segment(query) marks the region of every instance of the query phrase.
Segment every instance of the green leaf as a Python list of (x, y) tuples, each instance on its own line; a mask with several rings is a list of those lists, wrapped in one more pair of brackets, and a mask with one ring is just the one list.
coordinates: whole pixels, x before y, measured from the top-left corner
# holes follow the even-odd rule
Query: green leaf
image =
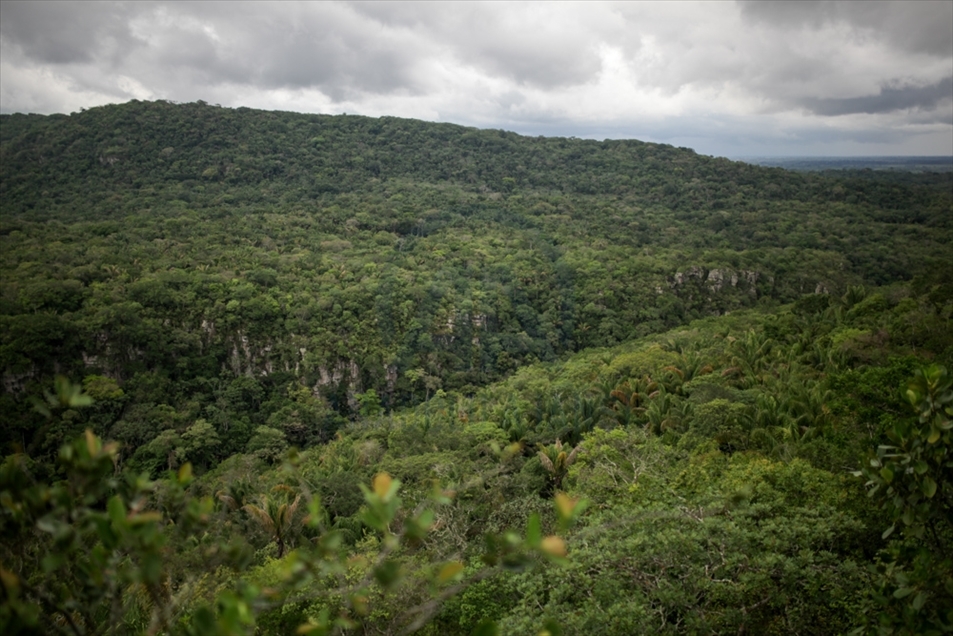
[(527, 523), (526, 540), (531, 547), (536, 547), (540, 545), (542, 538), (541, 522), (539, 513), (533, 513), (529, 518)]
[(80, 407), (89, 406), (93, 404), (93, 400), (90, 396), (83, 394), (76, 394), (69, 397), (68, 405), (73, 408)]
[(924, 605), (927, 599), (927, 593), (922, 591), (917, 594), (912, 603), (913, 609), (919, 611)]
[(30, 401), (32, 404), (35, 411), (47, 418), (51, 418), (52, 416), (51, 410), (49, 408), (44, 402), (35, 397), (31, 397)]
[(924, 495), (928, 498), (932, 498), (935, 494), (937, 489), (937, 484), (929, 475), (925, 475), (921, 484), (921, 489)]
[(438, 582), (442, 584), (454, 579), (464, 570), (464, 565), (460, 562), (449, 562), (442, 567), (437, 577)]
[(550, 618), (543, 621), (543, 629), (539, 634), (547, 634), (550, 636), (562, 636), (562, 626), (555, 620)]
[(885, 530), (882, 535), (882, 539), (886, 539), (887, 538), (893, 533), (896, 528), (896, 524), (893, 524)]
[(913, 388), (908, 388), (905, 394), (906, 399), (912, 406), (916, 407), (919, 403), (921, 401), (921, 397), (917, 391)]
[(93, 520), (101, 542), (108, 549), (114, 549), (118, 543), (118, 538), (116, 534), (113, 530), (109, 521), (109, 520), (104, 517), (100, 516)]
[(471, 634), (471, 636), (499, 636), (499, 630), (495, 621), (489, 619), (485, 619), (476, 625)]
[(125, 506), (119, 495), (115, 495), (108, 500), (107, 509), (109, 516), (113, 523), (118, 528), (124, 526), (127, 514)]
[(59, 568), (66, 560), (66, 554), (61, 551), (54, 551), (46, 554), (41, 561), (42, 568), (45, 573), (49, 573)]
[(342, 543), (342, 534), (338, 531), (332, 530), (322, 536), (319, 542), (320, 549), (326, 553), (332, 553), (338, 550)]
[(424, 509), (417, 518), (417, 523), (421, 529), (425, 530), (429, 530), (432, 525), (434, 521), (435, 515), (434, 511), (429, 509)]
[(914, 592), (914, 588), (904, 587), (905, 588), (900, 588), (896, 590), (893, 594), (894, 598), (900, 599), (904, 598)]
[(885, 467), (880, 470), (880, 475), (887, 484), (891, 483), (893, 479), (894, 475), (893, 471), (888, 468), (889, 467)]
[(215, 632), (215, 613), (208, 607), (203, 605), (196, 610), (192, 617), (191, 621), (193, 633), (200, 634), (204, 633), (209, 634)]
[(386, 530), (387, 523), (380, 518), (376, 511), (366, 507), (360, 514), (359, 517), (362, 522), (369, 527), (376, 530), (382, 531)]
[(48, 516), (39, 519), (36, 523), (37, 529), (50, 534), (55, 534), (59, 528), (60, 522), (54, 518)]
[(399, 563), (392, 560), (387, 560), (375, 569), (373, 574), (378, 583), (386, 590), (390, 588), (399, 581), (401, 575)]
[(143, 526), (141, 525), (160, 523), (162, 520), (162, 514), (156, 511), (152, 511), (148, 512), (144, 512), (135, 514), (128, 518), (129, 524), (133, 526)]
[(901, 516), (901, 520), (907, 525), (911, 525), (914, 520), (914, 512), (910, 508), (906, 508)]
[(162, 558), (156, 553), (149, 553), (143, 555), (141, 562), (141, 574), (143, 582), (150, 584), (158, 583), (161, 577), (162, 569)]

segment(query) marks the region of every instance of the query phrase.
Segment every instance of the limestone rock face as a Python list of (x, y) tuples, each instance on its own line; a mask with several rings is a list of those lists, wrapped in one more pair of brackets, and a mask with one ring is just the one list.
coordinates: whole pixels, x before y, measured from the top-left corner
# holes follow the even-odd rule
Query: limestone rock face
[(668, 286), (679, 294), (680, 289), (692, 283), (704, 283), (704, 290), (709, 295), (717, 294), (728, 288), (740, 288), (753, 297), (758, 297), (757, 285), (762, 276), (759, 272), (751, 270), (736, 270), (724, 268), (715, 268), (708, 270), (698, 266), (692, 266), (686, 270), (676, 272), (672, 277)]

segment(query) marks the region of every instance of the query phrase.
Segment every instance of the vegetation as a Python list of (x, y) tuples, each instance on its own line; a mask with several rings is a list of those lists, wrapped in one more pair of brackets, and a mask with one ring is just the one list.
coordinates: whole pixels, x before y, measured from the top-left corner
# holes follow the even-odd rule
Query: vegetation
[(946, 273), (953, 258), (953, 174), (799, 174), (698, 156), (688, 150), (637, 142), (536, 138), (390, 118), (305, 116), (188, 104), (133, 103), (64, 116), (0, 116), (0, 357), (5, 460), (0, 468), (0, 621), (5, 633), (539, 633), (949, 633), (953, 627), (953, 401), (953, 289)]

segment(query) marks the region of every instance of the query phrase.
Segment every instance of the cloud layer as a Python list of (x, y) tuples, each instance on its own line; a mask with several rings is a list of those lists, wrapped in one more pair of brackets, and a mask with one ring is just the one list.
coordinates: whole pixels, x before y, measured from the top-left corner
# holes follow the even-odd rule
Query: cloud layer
[(137, 99), (202, 100), (215, 103), (311, 112), (385, 114), (508, 129), (523, 133), (594, 137), (630, 137), (689, 146), (709, 154), (951, 154), (953, 144), (953, 2), (669, 3), (503, 3), (52, 3), (0, 3), (0, 108), (4, 112), (68, 112), (99, 104)]

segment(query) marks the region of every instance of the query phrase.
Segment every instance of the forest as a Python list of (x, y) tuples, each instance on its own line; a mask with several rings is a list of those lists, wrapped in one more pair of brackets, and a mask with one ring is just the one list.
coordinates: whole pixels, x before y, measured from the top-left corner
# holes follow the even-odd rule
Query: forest
[(953, 173), (847, 170), (796, 172), (699, 155), (689, 149), (635, 141), (537, 137), (388, 117), (310, 115), (135, 100), (67, 115), (0, 115), (0, 445), (0, 625), (5, 633), (128, 634), (616, 634), (659, 633), (945, 634), (953, 628)]

